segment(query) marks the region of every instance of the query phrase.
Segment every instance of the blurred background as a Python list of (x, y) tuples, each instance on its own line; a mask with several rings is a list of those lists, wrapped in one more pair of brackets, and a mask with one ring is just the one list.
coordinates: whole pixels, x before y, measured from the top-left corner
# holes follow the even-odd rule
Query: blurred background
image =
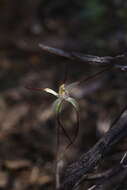
[[(65, 74), (65, 64), (68, 70), (67, 79), (66, 83), (70, 83), (93, 74), (103, 68), (101, 68), (75, 61), (71, 61), (42, 51), (38, 46), (39, 43), (72, 51), (101, 56), (108, 55), (114, 56), (126, 52), (127, 44), (127, 1), (123, 0), (84, 0), (35, 0), (37, 1), (27, 0), (23, 1), (19, 0), (1, 0), (0, 3), (0, 190), (50, 190), (54, 189), (54, 165), (56, 150), (55, 151), (56, 137), (56, 128), (55, 117), (51, 108), (52, 103), (55, 99), (51, 96), (43, 92), (32, 91), (25, 89), (26, 86), (43, 88), (48, 87), (57, 91), (60, 84), (61, 84)], [(127, 73), (119, 70), (112, 70), (85, 84), (85, 82), (74, 88), (73, 93), (80, 105), (80, 131), (76, 142), (68, 151), (64, 156), (63, 163), (64, 166), (77, 158), (84, 152), (90, 149), (98, 140), (108, 130), (110, 125), (117, 116), (122, 108), (126, 105), (126, 98), (127, 94), (126, 85)], [(74, 111), (69, 106), (63, 111), (62, 118), (69, 134), (73, 135), (76, 122)], [(115, 162), (119, 162), (123, 153), (126, 149), (126, 139), (109, 155), (109, 159), (99, 170), (109, 167)], [(66, 138), (61, 133), (61, 152), (67, 144)], [(87, 189), (90, 184), (86, 183), (82, 185), (81, 189)]]

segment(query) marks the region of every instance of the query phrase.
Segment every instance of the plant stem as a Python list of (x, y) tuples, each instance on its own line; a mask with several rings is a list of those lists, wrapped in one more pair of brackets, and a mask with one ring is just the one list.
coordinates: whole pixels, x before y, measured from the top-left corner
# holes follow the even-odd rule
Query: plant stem
[(60, 187), (60, 175), (59, 177), (60, 170), (60, 166), (59, 161), (60, 163), (59, 157), (59, 153), (60, 139), (59, 134), (60, 136), (60, 129), (57, 121), (56, 130), (56, 160), (55, 173), (56, 177), (55, 175), (56, 185), (56, 190)]

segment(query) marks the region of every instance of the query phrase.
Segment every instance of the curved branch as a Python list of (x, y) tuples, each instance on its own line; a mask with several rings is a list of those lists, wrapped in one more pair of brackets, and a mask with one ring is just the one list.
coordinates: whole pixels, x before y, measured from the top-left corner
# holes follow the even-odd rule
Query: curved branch
[(81, 156), (80, 159), (69, 165), (66, 170), (65, 173), (63, 182), (59, 190), (71, 190), (74, 188), (75, 184), (77, 184), (84, 175), (85, 175), (98, 164), (98, 160), (99, 161), (103, 158), (106, 153), (110, 151), (113, 145), (114, 145), (121, 140), (120, 139), (126, 136), (127, 136), (127, 113), (125, 112), (124, 112), (121, 117), (119, 121), (111, 128), (109, 130), (105, 135), (105, 136), (100, 139), (89, 151)]

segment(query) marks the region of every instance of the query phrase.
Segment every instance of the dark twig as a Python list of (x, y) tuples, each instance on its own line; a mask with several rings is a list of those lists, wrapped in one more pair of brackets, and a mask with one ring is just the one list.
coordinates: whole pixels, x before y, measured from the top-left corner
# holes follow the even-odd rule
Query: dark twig
[(127, 175), (127, 166), (126, 168), (127, 161), (127, 157), (126, 153), (125, 153), (121, 161), (114, 167), (102, 173), (93, 175), (92, 176), (88, 176), (88, 179), (91, 180), (96, 180), (96, 184), (94, 186), (94, 190), (104, 190), (109, 189), (113, 187), (115, 187), (115, 189), (119, 186), (122, 181), (123, 183), (123, 181)]
[(118, 189), (119, 186), (123, 181), (127, 175), (127, 168), (125, 168), (122, 164), (118, 164), (118, 165), (111, 169), (108, 175), (106, 176), (104, 177), (106, 178), (101, 179), (96, 182), (96, 186), (95, 186), (94, 190), (100, 190), (115, 189), (113, 188)]
[(126, 52), (125, 54), (118, 55), (113, 57), (114, 56), (106, 56), (98, 57), (100, 56), (87, 55), (75, 52), (69, 52), (62, 50), (58, 48), (55, 48), (47, 46), (43, 44), (39, 44), (39, 47), (43, 50), (50, 53), (55, 54), (59, 56), (60, 56), (73, 60), (75, 60), (87, 63), (94, 65), (101, 66), (107, 66), (105, 65), (113, 66), (124, 71), (126, 71), (127, 69), (127, 56)]
[(127, 104), (121, 111), (114, 121), (113, 122), (110, 127), (113, 127), (119, 120), (121, 116), (127, 109)]
[(127, 112), (123, 113), (120, 119), (114, 126), (115, 127), (110, 128), (108, 132), (106, 133), (104, 137), (99, 140), (88, 152), (82, 155), (78, 161), (76, 161), (67, 167), (64, 177), (64, 180), (59, 190), (69, 190), (74, 189), (75, 184), (79, 182), (81, 178), (85, 175), (92, 169), (97, 165), (98, 161), (99, 161), (103, 158), (106, 153), (110, 151), (113, 145), (117, 143), (120, 139), (126, 136), (127, 136), (127, 118), (126, 113)]

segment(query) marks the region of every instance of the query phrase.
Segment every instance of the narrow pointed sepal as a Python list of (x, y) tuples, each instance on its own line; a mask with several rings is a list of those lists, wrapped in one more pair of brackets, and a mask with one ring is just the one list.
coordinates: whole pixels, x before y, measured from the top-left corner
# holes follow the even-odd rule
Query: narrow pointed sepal
[(57, 93), (53, 90), (49, 88), (45, 88), (44, 91), (53, 95), (57, 97), (58, 97), (58, 93)]

